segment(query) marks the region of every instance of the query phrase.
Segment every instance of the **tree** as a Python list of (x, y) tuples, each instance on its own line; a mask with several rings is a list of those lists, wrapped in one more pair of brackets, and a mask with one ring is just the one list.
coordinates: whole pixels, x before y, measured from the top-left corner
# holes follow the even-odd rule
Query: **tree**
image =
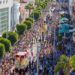
[(4, 44), (5, 48), (6, 53), (7, 52), (10, 52), (11, 50), (11, 44), (10, 40), (9, 40), (5, 38), (0, 37), (2, 38), (0, 38), (0, 43)]
[(19, 35), (22, 35), (27, 28), (27, 25), (23, 23), (21, 24), (17, 24), (16, 26), (16, 30)]
[[(36, 10), (38, 10), (40, 12), (42, 8), (41, 6), (36, 7)], [(35, 9), (34, 9), (35, 10)]]
[(45, 3), (40, 3), (40, 5), (42, 8), (43, 10), (45, 8), (47, 3), (43, 2)]
[[(35, 8), (33, 12), (35, 13), (35, 12), (39, 13), (40, 16), (42, 7), (40, 6), (36, 8), (36, 10)], [(34, 17), (34, 14), (33, 15)]]
[(57, 50), (62, 50), (62, 43), (58, 43), (57, 48)]
[(56, 75), (58, 71), (59, 72), (62, 70), (64, 73), (64, 75), (69, 75), (70, 70), (69, 59), (66, 55), (61, 55), (59, 60), (54, 70), (54, 72)]
[[(3, 37), (8, 39), (9, 41), (10, 39), (11, 44), (14, 45), (18, 39), (18, 33), (16, 32), (4, 32), (2, 36)], [(8, 38), (7, 36), (8, 34)]]
[(35, 5), (39, 6), (40, 0), (35, 0)]
[(41, 2), (42, 3), (44, 4), (46, 2), (47, 4), (49, 0), (35, 0), (35, 4), (38, 6), (36, 7), (40, 6)]
[(70, 57), (70, 64), (72, 69), (75, 70), (75, 55), (74, 55)]
[(33, 24), (33, 18), (30, 17), (25, 19), (28, 21), (31, 21)]
[(40, 15), (40, 13), (37, 9), (36, 11), (32, 11), (34, 12), (29, 16), (33, 18), (33, 14), (34, 16), (34, 20), (38, 20), (38, 19)]
[(58, 37), (58, 42), (61, 42), (62, 40), (62, 34), (58, 34), (57, 39)]
[(25, 9), (28, 9), (29, 11), (29, 16), (30, 14), (32, 9), (34, 9), (34, 8), (33, 4), (29, 3), (26, 7), (25, 5)]
[(0, 43), (0, 58), (3, 58), (5, 54), (5, 48), (4, 44)]
[(32, 25), (32, 22), (30, 21), (26, 21), (28, 20), (24, 21), (24, 25), (25, 23), (27, 27), (27, 29), (30, 29)]

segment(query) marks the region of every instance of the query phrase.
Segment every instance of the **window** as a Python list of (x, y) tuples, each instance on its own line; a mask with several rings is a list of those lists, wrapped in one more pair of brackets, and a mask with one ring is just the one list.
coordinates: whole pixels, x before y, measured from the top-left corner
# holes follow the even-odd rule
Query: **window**
[(2, 8), (4, 9), (0, 9), (0, 34), (5, 31), (7, 31), (9, 26), (8, 25), (8, 20), (9, 22), (8, 17), (9, 17), (8, 8)]

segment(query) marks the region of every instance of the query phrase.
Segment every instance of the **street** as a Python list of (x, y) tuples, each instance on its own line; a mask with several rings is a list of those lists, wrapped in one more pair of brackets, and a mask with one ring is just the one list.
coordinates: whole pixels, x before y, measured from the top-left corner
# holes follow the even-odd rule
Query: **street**
[[(19, 40), (15, 43), (11, 49), (12, 49), (11, 53), (8, 52), (5, 56), (1, 61), (0, 67), (2, 75), (75, 75), (75, 74), (71, 74), (73, 70), (74, 72), (75, 70), (75, 48), (74, 44), (75, 44), (73, 40), (73, 34), (75, 32), (71, 29), (74, 29), (73, 24), (71, 27), (69, 20), (69, 19), (66, 15), (64, 10), (63, 10), (61, 5), (60, 2), (56, 1), (49, 1), (46, 6), (45, 8), (41, 9), (41, 14), (37, 20), (35, 22), (33, 19), (33, 26), (31, 26), (31, 28), (23, 32), (23, 34), (19, 36)], [(65, 13), (64, 14), (60, 14), (61, 10)], [(66, 5), (68, 4), (67, 2)], [(67, 9), (66, 11), (68, 11)], [(67, 36), (68, 34), (68, 38)], [(64, 19), (66, 20), (63, 20)]]

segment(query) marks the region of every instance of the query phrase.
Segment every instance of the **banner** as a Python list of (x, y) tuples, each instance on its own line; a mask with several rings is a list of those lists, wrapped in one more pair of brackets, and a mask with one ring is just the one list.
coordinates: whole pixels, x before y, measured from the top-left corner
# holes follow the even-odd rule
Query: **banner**
[(45, 24), (46, 25), (41, 25), (43, 26), (38, 28), (38, 32), (40, 33), (45, 32), (43, 33), (47, 32), (47, 25)]

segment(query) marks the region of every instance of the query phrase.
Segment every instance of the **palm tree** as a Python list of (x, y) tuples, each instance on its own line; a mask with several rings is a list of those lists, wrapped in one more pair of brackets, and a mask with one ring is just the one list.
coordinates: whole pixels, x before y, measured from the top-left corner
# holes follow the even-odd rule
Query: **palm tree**
[(37, 5), (39, 5), (39, 1), (41, 0), (35, 0), (35, 5), (39, 6)]
[(75, 55), (71, 56), (70, 58), (65, 55), (61, 55), (60, 58), (59, 62), (57, 62), (57, 64), (54, 70), (55, 75), (57, 74), (57, 72), (63, 71), (64, 73), (64, 75), (70, 75), (70, 72), (75, 71)]
[(25, 9), (28, 9), (29, 11), (29, 16), (30, 16), (32, 8), (33, 10), (34, 8), (34, 7), (32, 3), (29, 3), (26, 7), (25, 5)]
[(59, 72), (63, 72), (64, 74), (65, 75), (69, 75), (70, 70), (69, 59), (66, 55), (61, 55), (60, 58), (59, 62), (57, 62), (57, 64), (54, 70), (55, 75)]
[(70, 57), (70, 63), (72, 70), (75, 70), (75, 55), (74, 55)]

